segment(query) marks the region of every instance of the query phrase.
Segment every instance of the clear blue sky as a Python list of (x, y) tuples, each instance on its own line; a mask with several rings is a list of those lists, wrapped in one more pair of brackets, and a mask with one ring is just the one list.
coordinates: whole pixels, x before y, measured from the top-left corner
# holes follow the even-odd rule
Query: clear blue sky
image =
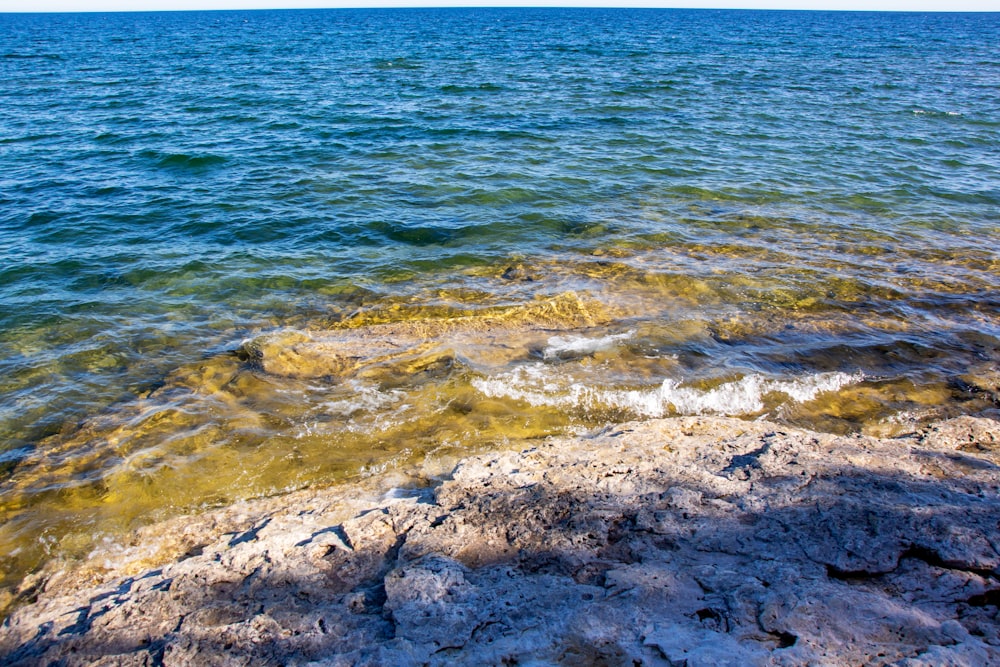
[(720, 8), (800, 9), (890, 10), (911, 11), (1000, 11), (1000, 0), (684, 0), (650, 1), (638, 0), (622, 3), (594, 0), (392, 0), (385, 2), (350, 0), (0, 0), (0, 12), (43, 11), (132, 11), (155, 10), (310, 8), (325, 7), (489, 6), (606, 6)]

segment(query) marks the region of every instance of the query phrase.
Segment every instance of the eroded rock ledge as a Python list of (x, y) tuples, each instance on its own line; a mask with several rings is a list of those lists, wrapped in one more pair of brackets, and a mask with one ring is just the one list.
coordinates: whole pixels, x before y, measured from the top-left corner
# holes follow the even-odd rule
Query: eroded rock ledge
[(725, 419), (686, 418), (628, 424), (588, 438), (562, 438), (464, 460), (445, 483), (370, 498), (356, 489), (340, 488), (251, 503), (144, 531), (146, 543), (160, 539), (186, 551), (154, 568), (124, 557), (108, 564), (103, 584), (88, 587), (70, 573), (48, 578), (32, 604), (17, 609), (0, 628), (0, 663), (12, 665), (261, 665), (578, 664), (627, 665), (1000, 665), (1000, 422), (960, 417), (904, 439), (884, 440), (808, 433), (773, 424)]

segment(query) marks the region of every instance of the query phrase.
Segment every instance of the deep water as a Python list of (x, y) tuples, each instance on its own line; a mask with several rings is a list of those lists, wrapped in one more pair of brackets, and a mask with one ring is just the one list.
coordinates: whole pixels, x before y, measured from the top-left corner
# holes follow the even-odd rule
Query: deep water
[(1000, 385), (1000, 14), (942, 14), (560, 9), (446, 9), (0, 15), (0, 583), (10, 587), (52, 557), (72, 557), (145, 522), (206, 506), (409, 465), (423, 457), (640, 418), (699, 413), (763, 417), (835, 432), (901, 433), (954, 414), (997, 414)]

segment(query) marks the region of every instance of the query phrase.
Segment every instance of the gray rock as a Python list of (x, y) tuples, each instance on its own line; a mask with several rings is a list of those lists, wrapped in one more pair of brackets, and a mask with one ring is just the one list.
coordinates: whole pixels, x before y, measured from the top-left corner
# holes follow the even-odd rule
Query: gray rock
[[(772, 424), (725, 419), (685, 418), (629, 424), (586, 438), (557, 438), (517, 451), (499, 451), (463, 460), (444, 481), (379, 495), (379, 481), (245, 503), (141, 531), (135, 547), (39, 574), (37, 600), (14, 610), (0, 629), (0, 663), (12, 665), (561, 665), (1000, 665), (1000, 537), (1000, 422), (960, 417), (908, 437), (890, 440), (810, 433)], [(177, 549), (159, 548), (179, 534)], [(385, 478), (382, 493), (398, 480)]]

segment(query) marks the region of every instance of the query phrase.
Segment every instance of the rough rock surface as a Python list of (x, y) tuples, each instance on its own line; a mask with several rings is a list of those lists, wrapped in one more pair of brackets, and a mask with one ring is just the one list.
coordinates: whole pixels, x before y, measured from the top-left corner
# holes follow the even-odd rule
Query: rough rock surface
[(861, 665), (1000, 665), (1000, 422), (962, 417), (892, 441), (811, 433), (762, 422), (685, 418), (629, 424), (589, 437), (556, 439), (464, 460), (444, 482), (367, 499), (360, 490), (339, 488), (246, 504), (146, 531), (144, 540), (171, 538), (188, 546), (187, 552), (154, 568), (123, 558), (107, 564), (103, 582), (84, 586), (82, 575), (64, 573), (37, 584), (36, 600), (15, 610), (0, 629), (0, 663), (11, 665), (421, 665)]

